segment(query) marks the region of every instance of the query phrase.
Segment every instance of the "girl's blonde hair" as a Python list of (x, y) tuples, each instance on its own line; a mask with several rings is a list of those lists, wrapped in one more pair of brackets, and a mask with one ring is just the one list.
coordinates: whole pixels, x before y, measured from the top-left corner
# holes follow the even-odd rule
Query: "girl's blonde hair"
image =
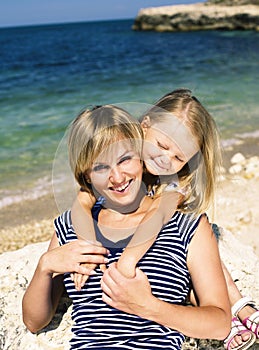
[(222, 162), (219, 136), (215, 121), (209, 113), (203, 106), (196, 97), (193, 96), (191, 91), (187, 89), (177, 89), (167, 94), (157, 101), (155, 105), (146, 113), (150, 120), (151, 124), (158, 124), (165, 121), (170, 117), (177, 117), (192, 134), (200, 149), (178, 173), (179, 186), (185, 190), (185, 194), (179, 206), (179, 210), (185, 212), (193, 212), (197, 214), (204, 212), (214, 203), (214, 197), (217, 177), (218, 177)]
[(138, 121), (134, 119), (131, 115), (121, 108), (113, 105), (106, 105), (102, 106), (97, 106), (92, 109), (87, 109), (81, 112), (71, 124), (69, 132), (68, 144), (69, 160), (71, 168), (76, 179), (82, 189), (93, 194), (91, 186), (87, 180), (87, 174), (96, 158), (108, 147), (115, 142), (128, 139), (135, 152), (141, 157), (143, 144), (143, 134), (142, 129)]

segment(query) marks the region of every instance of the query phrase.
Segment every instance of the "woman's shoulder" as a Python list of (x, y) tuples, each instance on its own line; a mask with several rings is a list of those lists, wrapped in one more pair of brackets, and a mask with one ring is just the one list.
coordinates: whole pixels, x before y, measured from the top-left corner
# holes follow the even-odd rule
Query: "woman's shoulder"
[(71, 218), (71, 211), (69, 210), (64, 212), (54, 220), (55, 231), (59, 241), (60, 245), (62, 245), (70, 241), (77, 239), (77, 237), (74, 231)]
[(71, 228), (72, 226), (71, 214), (71, 210), (67, 210), (62, 213), (56, 218), (54, 219), (54, 223), (55, 227), (60, 227), (60, 226), (68, 228)]
[(200, 214), (198, 215), (195, 213), (187, 213), (177, 210), (172, 217), (168, 223), (169, 225), (172, 224), (177, 227), (179, 232), (184, 233), (192, 233), (196, 230), (203, 215), (204, 214)]

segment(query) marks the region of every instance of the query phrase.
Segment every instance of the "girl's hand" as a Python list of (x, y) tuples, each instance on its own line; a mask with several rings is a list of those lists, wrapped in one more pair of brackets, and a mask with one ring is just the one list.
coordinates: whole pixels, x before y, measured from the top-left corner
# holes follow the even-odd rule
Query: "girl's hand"
[[(89, 275), (88, 274), (72, 273), (71, 274), (71, 278), (74, 282), (76, 290), (80, 291), (87, 281), (89, 277)], [(83, 263), (80, 265), (92, 271), (91, 274), (93, 274), (95, 269), (98, 265), (99, 264), (89, 263)], [(104, 264), (100, 264), (100, 268), (103, 273), (106, 269), (106, 265)]]
[(145, 317), (147, 311), (151, 304), (151, 300), (154, 299), (148, 279), (144, 272), (137, 268), (136, 270), (136, 274), (134, 278), (127, 278), (122, 275), (118, 270), (114, 262), (104, 273), (103, 277), (101, 281), (101, 285), (103, 292), (102, 298), (104, 302), (113, 307), (125, 312), (143, 317)]
[(101, 246), (94, 245), (82, 240), (76, 240), (66, 244), (49, 250), (45, 253), (43, 255), (40, 260), (40, 265), (43, 271), (49, 274), (62, 274), (66, 272), (75, 272), (86, 275), (90, 275), (94, 273), (91, 267), (86, 267), (81, 263), (100, 264), (105, 264), (108, 260), (104, 257), (109, 253), (107, 249)]
[[(88, 274), (72, 273), (70, 274), (72, 281), (73, 281), (75, 285), (75, 289), (79, 291), (80, 291), (82, 287), (83, 287), (87, 280), (88, 280), (89, 276)], [(82, 263), (81, 266), (86, 268), (93, 272), (90, 273), (93, 274), (95, 269), (98, 265), (97, 264), (89, 263)]]

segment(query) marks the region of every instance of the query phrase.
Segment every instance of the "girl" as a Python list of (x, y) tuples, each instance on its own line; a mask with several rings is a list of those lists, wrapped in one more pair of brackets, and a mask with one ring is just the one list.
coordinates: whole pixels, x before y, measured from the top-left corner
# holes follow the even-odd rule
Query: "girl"
[[(198, 214), (207, 210), (213, 202), (216, 181), (221, 162), (221, 156), (218, 133), (214, 120), (207, 111), (188, 89), (178, 89), (162, 97), (147, 113), (140, 122), (143, 130), (145, 140), (143, 154), (145, 165), (144, 180), (154, 194), (152, 203), (143, 221), (136, 230), (131, 240), (119, 259), (117, 266), (119, 271), (126, 277), (131, 277), (135, 275), (135, 266), (151, 245), (160, 229), (173, 214), (176, 209), (182, 212)], [(258, 311), (245, 304), (241, 313), (245, 321), (244, 326), (233, 311), (232, 330), (225, 342), (225, 348), (230, 349), (245, 349), (251, 346), (258, 336)], [(89, 233), (92, 227), (91, 208), (95, 202), (95, 198), (88, 195), (84, 192), (80, 192), (72, 208), (72, 221), (78, 236), (89, 240)], [(242, 297), (224, 265), (223, 269), (228, 283), (230, 299), (234, 312), (236, 303)], [(79, 291), (89, 276), (75, 275), (75, 283)], [(95, 237), (92, 232), (90, 240), (95, 241)], [(97, 266), (92, 264), (89, 268), (93, 269)], [(87, 236), (83, 229), (87, 229)], [(101, 269), (106, 270), (103, 264)]]

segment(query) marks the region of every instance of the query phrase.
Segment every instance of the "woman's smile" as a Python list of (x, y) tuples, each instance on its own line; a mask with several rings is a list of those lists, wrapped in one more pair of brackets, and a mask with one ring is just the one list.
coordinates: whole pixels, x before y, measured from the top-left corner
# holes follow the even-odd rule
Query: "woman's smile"
[(118, 205), (123, 206), (129, 206), (135, 201), (139, 194), (142, 181), (142, 174), (143, 170), (140, 157), (133, 148), (129, 140), (121, 140), (112, 144), (98, 156), (89, 174), (90, 179), (93, 187), (97, 193), (105, 198), (107, 206), (113, 207)]
[(129, 188), (129, 187), (133, 180), (132, 179), (122, 184), (115, 186), (117, 185), (114, 185), (108, 188), (112, 191), (121, 193), (125, 193)]

